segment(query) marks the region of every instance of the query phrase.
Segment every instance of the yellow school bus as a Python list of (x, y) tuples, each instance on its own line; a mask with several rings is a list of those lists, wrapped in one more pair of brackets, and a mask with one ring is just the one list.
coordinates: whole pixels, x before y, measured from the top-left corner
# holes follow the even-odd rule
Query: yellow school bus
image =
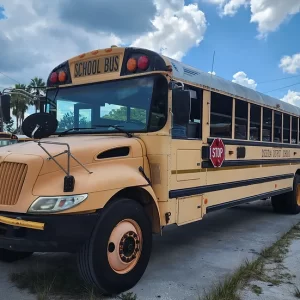
[(146, 49), (112, 47), (81, 54), (62, 63), (51, 71), (48, 78), (45, 112), (28, 117), (23, 124), (23, 131), (28, 136), (39, 140), (34, 143), (25, 143), (19, 147), (10, 146), (0, 149), (0, 249), (0, 258), (4, 261), (12, 261), (30, 256), (34, 252), (76, 252), (78, 256), (78, 269), (84, 281), (94, 285), (105, 294), (120, 293), (133, 287), (142, 277), (150, 258), (153, 233), (161, 234), (163, 228), (171, 224), (182, 225), (201, 220), (207, 213), (257, 200), (271, 197), (274, 212), (296, 214), (300, 209), (300, 181), (299, 108), (221, 78), (199, 70)]

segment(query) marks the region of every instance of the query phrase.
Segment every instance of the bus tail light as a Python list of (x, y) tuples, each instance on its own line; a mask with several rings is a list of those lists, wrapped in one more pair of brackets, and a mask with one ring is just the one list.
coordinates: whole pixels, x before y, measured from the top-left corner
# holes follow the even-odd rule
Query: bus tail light
[(137, 67), (137, 62), (135, 58), (130, 58), (127, 62), (127, 67), (128, 71), (133, 72), (135, 72)]
[(149, 66), (149, 60), (147, 56), (141, 56), (138, 60), (138, 68), (144, 71), (145, 70), (147, 70)]

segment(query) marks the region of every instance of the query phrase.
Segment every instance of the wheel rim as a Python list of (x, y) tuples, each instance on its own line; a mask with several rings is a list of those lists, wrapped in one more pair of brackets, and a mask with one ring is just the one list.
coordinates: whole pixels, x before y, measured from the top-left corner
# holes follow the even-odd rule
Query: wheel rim
[(300, 184), (297, 184), (297, 192), (296, 196), (297, 200), (297, 205), (300, 206)]
[(125, 274), (131, 271), (136, 265), (140, 258), (142, 249), (142, 232), (139, 225), (135, 221), (131, 219), (127, 219), (118, 223), (113, 230), (111, 234), (108, 242), (107, 249), (108, 260), (111, 267), (115, 272), (121, 274)]

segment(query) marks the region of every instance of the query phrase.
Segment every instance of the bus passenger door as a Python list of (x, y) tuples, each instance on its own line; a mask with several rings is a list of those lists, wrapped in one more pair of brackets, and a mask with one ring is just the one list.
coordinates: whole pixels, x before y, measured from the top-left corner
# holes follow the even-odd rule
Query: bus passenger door
[(172, 166), (170, 188), (172, 197), (177, 199), (177, 224), (181, 225), (201, 219), (202, 215), (202, 196), (194, 190), (205, 184), (205, 172), (201, 169), (202, 154), (201, 156), (202, 140), (202, 90), (190, 90), (188, 91), (173, 91), (173, 105), (172, 109), (173, 115), (172, 138), (171, 142), (172, 152)]

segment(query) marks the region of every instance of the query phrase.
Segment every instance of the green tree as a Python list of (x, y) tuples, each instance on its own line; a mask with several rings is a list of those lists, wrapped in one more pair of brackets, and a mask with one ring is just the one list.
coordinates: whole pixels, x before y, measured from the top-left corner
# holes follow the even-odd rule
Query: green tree
[[(27, 111), (29, 103), (28, 98), (20, 94), (12, 94), (11, 97), (11, 102), (12, 114), (16, 117), (17, 129), (20, 127), (25, 117), (25, 112)], [(15, 89), (16, 89), (20, 90), (21, 89), (25, 90), (27, 89), (26, 85), (22, 84), (15, 84)], [(16, 91), (14, 92), (18, 93), (18, 91)], [(14, 89), (12, 90), (13, 92), (14, 90)]]
[(14, 129), (14, 121), (11, 117), (9, 121), (10, 122), (5, 122), (4, 129), (5, 131), (10, 132), (12, 133)]
[[(74, 113), (72, 112), (67, 112), (62, 118), (59, 122), (58, 129), (60, 131), (66, 130), (74, 127)], [(90, 128), (91, 126), (91, 122), (87, 120), (87, 118), (80, 115), (79, 116), (80, 120), (79, 121), (79, 127), (82, 128)]]
[[(121, 107), (116, 109), (112, 109), (109, 113), (103, 116), (103, 118), (108, 119), (119, 121), (127, 121), (127, 107), (123, 106)], [(146, 123), (146, 110), (137, 108), (131, 108), (130, 113), (130, 119), (139, 121), (143, 123)]]
[[(39, 96), (44, 95), (46, 90), (46, 85), (42, 78), (36, 77), (34, 77), (28, 86), (28, 91), (33, 94)], [(37, 112), (40, 108), (40, 102), (38, 101), (31, 101), (30, 104), (35, 106), (35, 112)]]

